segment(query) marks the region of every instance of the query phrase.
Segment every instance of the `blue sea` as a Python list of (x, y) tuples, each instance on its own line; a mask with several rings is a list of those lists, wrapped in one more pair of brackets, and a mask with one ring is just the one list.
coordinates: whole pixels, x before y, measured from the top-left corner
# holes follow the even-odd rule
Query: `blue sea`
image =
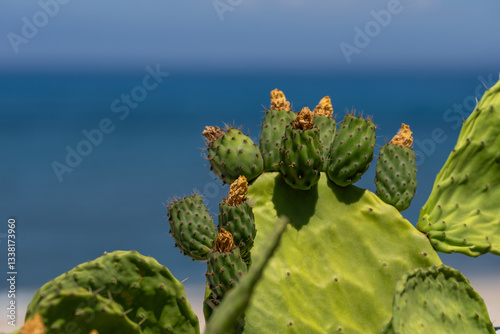
[[(179, 254), (170, 235), (164, 204), (177, 196), (188, 195), (195, 191), (205, 194), (209, 208), (215, 216), (218, 203), (227, 191), (209, 170), (204, 157), (202, 131), (206, 125), (240, 125), (257, 142), (264, 110), (269, 106), (269, 92), (276, 88), (284, 91), (296, 111), (305, 106), (314, 108), (323, 96), (330, 95), (338, 122), (351, 108), (372, 116), (377, 126), (377, 144), (382, 145), (391, 139), (403, 122), (412, 126), (418, 158), (418, 189), (411, 207), (402, 214), (415, 225), (421, 207), (430, 193), (435, 176), (445, 161), (459, 134), (461, 119), (469, 113), (484, 91), (483, 83), (490, 86), (498, 79), (498, 72), (460, 72), (418, 71), (351, 73), (209, 73), (172, 72), (167, 76), (155, 78), (145, 70), (130, 72), (103, 72), (81, 71), (0, 73), (1, 219), (0, 239), (2, 251), (0, 262), (3, 273), (7, 274), (6, 251), (7, 218), (15, 218), (17, 288), (33, 290), (78, 264), (97, 257), (106, 251), (135, 249), (143, 254), (153, 256), (179, 279), (194, 284), (203, 284), (205, 266)], [(500, 258), (488, 255), (475, 259), (456, 254), (442, 256), (442, 260), (469, 275), (500, 276)], [(374, 163), (357, 185), (374, 191)], [(69, 153), (80, 151), (80, 159)]]

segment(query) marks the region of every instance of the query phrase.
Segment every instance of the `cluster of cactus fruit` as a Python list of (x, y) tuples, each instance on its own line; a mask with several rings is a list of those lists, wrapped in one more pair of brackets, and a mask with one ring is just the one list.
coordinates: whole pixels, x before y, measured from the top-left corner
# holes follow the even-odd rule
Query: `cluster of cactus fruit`
[[(416, 228), (399, 214), (408, 208), (416, 192), (416, 170), (411, 129), (405, 123), (391, 141), (380, 148), (375, 171), (376, 194), (353, 185), (367, 170), (374, 157), (376, 141), (374, 121), (351, 111), (337, 126), (330, 98), (325, 96), (312, 112), (307, 106), (295, 114), (282, 91), (271, 91), (271, 108), (265, 112), (259, 146), (237, 128), (206, 127), (203, 133), (211, 169), (223, 182), (230, 185), (229, 194), (220, 204), (217, 227), (199, 194), (172, 201), (167, 207), (171, 234), (181, 252), (194, 260), (205, 262), (207, 287), (204, 304), (207, 334), (223, 333), (496, 333), (484, 302), (461, 273), (442, 264), (436, 251), (476, 256), (487, 253), (500, 255), (500, 226), (498, 201), (500, 192), (500, 81), (486, 93), (464, 125), (457, 144), (437, 178), (429, 199), (422, 209)], [(198, 322), (185, 297), (181, 284), (153, 259), (143, 257), (135, 252), (114, 252), (82, 265), (46, 284), (36, 294), (28, 309), (26, 326), (36, 326), (41, 320), (49, 333), (76, 326), (85, 333), (199, 333)]]

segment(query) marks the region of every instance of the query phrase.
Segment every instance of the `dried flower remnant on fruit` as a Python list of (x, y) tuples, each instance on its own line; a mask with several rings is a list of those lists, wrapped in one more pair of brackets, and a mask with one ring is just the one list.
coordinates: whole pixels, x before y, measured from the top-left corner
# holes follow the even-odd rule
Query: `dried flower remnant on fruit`
[(392, 139), (390, 143), (391, 144), (397, 145), (403, 147), (411, 147), (413, 142), (412, 132), (410, 129), (409, 125), (402, 123), (401, 128), (398, 132)]
[(205, 138), (206, 136), (206, 141), (207, 145), (212, 143), (225, 134), (225, 132), (219, 127), (210, 126), (206, 126), (202, 134)]
[(245, 200), (246, 195), (248, 191), (248, 183), (246, 177), (242, 175), (242, 176), (237, 177), (239, 178), (233, 182), (230, 187), (229, 194), (226, 200), (225, 201), (227, 205), (232, 206), (237, 206), (243, 203)]
[(223, 228), (221, 228), (216, 240), (215, 247), (214, 245), (214, 250), (217, 252), (223, 253), (228, 252), (233, 250), (234, 246), (233, 238), (230, 232), (227, 231)]
[(20, 332), (22, 334), (44, 334), (46, 333), (46, 329), (43, 322), (42, 318), (39, 314), (35, 314), (33, 317), (26, 321), (22, 328)]
[(319, 103), (313, 111), (313, 115), (316, 116), (322, 116), (330, 118), (334, 117), (333, 116), (333, 109), (330, 97), (326, 96), (321, 99)]
[(292, 122), (292, 127), (295, 129), (307, 130), (312, 128), (314, 125), (314, 117), (311, 111), (308, 107), (304, 107), (297, 115), (296, 119)]
[(270, 93), (271, 97), (271, 106), (270, 110), (280, 110), (291, 111), (290, 106), (290, 102), (286, 100), (286, 98), (283, 92), (277, 89), (275, 89)]

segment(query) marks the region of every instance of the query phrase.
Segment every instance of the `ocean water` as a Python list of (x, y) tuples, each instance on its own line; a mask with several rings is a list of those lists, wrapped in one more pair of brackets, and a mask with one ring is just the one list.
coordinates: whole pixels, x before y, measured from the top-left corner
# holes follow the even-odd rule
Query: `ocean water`
[[(339, 122), (347, 110), (355, 109), (365, 115), (371, 115), (377, 126), (377, 144), (382, 145), (391, 139), (403, 122), (410, 125), (415, 137), (415, 149), (418, 155), (418, 189), (412, 205), (403, 215), (415, 225), (421, 207), (429, 194), (435, 177), (456, 142), (462, 117), (471, 111), (475, 102), (484, 92), (483, 83), (490, 86), (498, 77), (498, 73), (380, 72), (367, 73), (263, 74), (173, 73), (156, 81), (152, 77), (143, 85), (148, 71), (129, 73), (70, 72), (52, 73), (0, 73), (0, 137), (2, 162), (0, 166), (1, 217), (0, 246), (6, 252), (7, 218), (16, 219), (16, 286), (18, 290), (33, 291), (49, 280), (81, 263), (99, 256), (106, 251), (135, 249), (143, 254), (153, 256), (179, 279), (195, 285), (203, 284), (204, 264), (191, 261), (180, 254), (168, 232), (164, 203), (175, 197), (196, 191), (204, 194), (211, 213), (217, 214), (217, 204), (228, 190), (209, 171), (203, 155), (203, 140), (201, 133), (205, 125), (240, 125), (257, 142), (264, 109), (269, 106), (269, 92), (276, 87), (283, 90), (296, 111), (305, 106), (313, 108), (324, 95), (332, 98), (335, 113)], [(475, 259), (456, 254), (442, 256), (442, 260), (469, 275), (487, 280), (500, 275), (500, 258), (488, 255)], [(374, 191), (374, 164), (357, 185)], [(78, 150), (83, 153), (79, 160), (68, 153)], [(138, 102), (124, 102), (128, 95), (134, 95)], [(5, 255), (0, 257), (1, 268), (7, 268)], [(89, 141), (85, 133), (95, 140), (90, 146), (81, 141)], [(498, 301), (499, 291), (492, 293)]]

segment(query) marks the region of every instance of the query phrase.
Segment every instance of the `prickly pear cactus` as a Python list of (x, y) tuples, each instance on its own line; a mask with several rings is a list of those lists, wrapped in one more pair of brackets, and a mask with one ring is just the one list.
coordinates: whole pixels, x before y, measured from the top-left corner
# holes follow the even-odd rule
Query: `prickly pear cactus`
[(245, 333), (370, 333), (381, 331), (392, 316), (391, 304), (397, 279), (408, 270), (418, 267), (427, 267), (442, 263), (424, 235), (417, 231), (394, 207), (383, 202), (373, 193), (353, 186), (339, 187), (322, 175), (317, 185), (307, 192), (291, 189), (277, 173), (267, 173), (260, 176), (249, 188), (248, 197), (255, 202), (253, 209), (258, 231), (252, 253), (253, 258), (258, 256), (265, 242), (265, 236), (271, 232), (275, 221), (282, 215), (290, 218), (289, 227), (282, 236), (281, 243), (265, 270), (257, 286), (245, 315)]
[(417, 181), (416, 178), (416, 159), (415, 154), (411, 148), (413, 140), (409, 126), (403, 124), (397, 135), (387, 144), (383, 146), (380, 150), (379, 158), (377, 160), (375, 182), (378, 196), (385, 202), (396, 207), (400, 212), (406, 210), (409, 206), (416, 192)]
[(168, 208), (168, 217), (170, 225), (170, 232), (175, 241), (175, 245), (186, 255), (195, 260), (203, 261), (207, 259), (207, 254), (215, 242), (216, 236), (216, 230), (212, 218), (204, 204), (201, 196), (196, 194), (189, 197), (171, 202)]
[(320, 170), (323, 164), (321, 151), (322, 149), (319, 140), (319, 130), (314, 126), (313, 113), (306, 107), (300, 111), (295, 119), (286, 128), (282, 140), (280, 150), (280, 159), (279, 168), (287, 184), (294, 189), (307, 190), (314, 186), (318, 182), (320, 175)]
[(417, 225), (418, 229), (427, 234), (433, 245), (438, 250), (445, 253), (459, 252), (471, 256), (478, 256), (489, 252), (500, 256), (500, 97), (500, 80), (496, 85), (487, 90), (475, 109), (464, 123), (456, 145), (442, 169), (436, 177), (433, 190), (420, 213), (419, 221)]
[(398, 333), (403, 334), (408, 333), (423, 334), (430, 333), (441, 334), (454, 333), (473, 334), (490, 333), (494, 334), (495, 330), (492, 324), (483, 300), (470, 284), (468, 280), (458, 271), (445, 265), (441, 265), (428, 268), (418, 268), (403, 275), (396, 285), (396, 291), (393, 303), (393, 316), (384, 333)]
[(258, 146), (247, 136), (243, 134), (240, 130), (233, 128), (228, 128), (226, 132), (217, 127), (206, 127), (202, 134), (206, 137), (206, 149), (208, 152), (208, 159), (210, 163), (212, 171), (224, 182), (230, 184), (236, 180), (240, 175), (244, 175), (248, 180), (252, 180), (263, 172), (263, 160)]
[(323, 163), (320, 171), (326, 171), (328, 164), (328, 159), (331, 145), (333, 141), (335, 135), (336, 129), (336, 122), (333, 116), (333, 108), (331, 103), (331, 99), (327, 96), (323, 97), (319, 103), (313, 111), (314, 119), (314, 125), (318, 128), (319, 132), (319, 141), (321, 145), (321, 151)]
[[(198, 320), (187, 301), (182, 284), (173, 277), (169, 270), (150, 257), (145, 257), (134, 251), (115, 251), (78, 266), (42, 286), (36, 293), (28, 307), (26, 321), (36, 314), (41, 314), (46, 327), (57, 332), (66, 323), (86, 321), (89, 329), (95, 329), (101, 333), (199, 333)], [(106, 322), (119, 317), (125, 318), (120, 320), (120, 330), (107, 330), (113, 325)], [(95, 312), (95, 323), (89, 315)]]
[(292, 112), (290, 108), (290, 104), (286, 99), (284, 93), (276, 89), (271, 92), (271, 108), (265, 112), (264, 120), (260, 136), (260, 149), (262, 154), (264, 166), (264, 171), (278, 171), (280, 159), (279, 154), (279, 149), (281, 145), (281, 141), (285, 128), (295, 117), (295, 113)]
[(239, 248), (241, 255), (245, 262), (250, 263), (250, 252), (253, 246), (256, 234), (255, 221), (254, 215), (251, 207), (247, 201), (246, 197), (248, 190), (248, 182), (244, 176), (240, 176), (236, 181), (231, 184), (229, 195), (224, 201), (219, 204), (219, 209), (220, 213), (219, 218), (219, 229), (223, 228), (231, 234), (235, 245)]
[(243, 275), (247, 271), (247, 267), (240, 254), (240, 249), (234, 247), (234, 243), (230, 233), (221, 228), (214, 249), (210, 251), (208, 256), (207, 271), (206, 275), (213, 298), (216, 304), (223, 299), (225, 292), (234, 287)]
[(373, 157), (376, 138), (375, 135), (375, 125), (369, 118), (365, 119), (361, 116), (356, 116), (354, 112), (350, 114), (347, 114), (339, 125), (339, 129), (336, 132), (334, 140), (330, 148), (329, 160), (327, 172), (328, 177), (336, 184), (344, 187), (353, 184), (359, 180), (369, 167)]

